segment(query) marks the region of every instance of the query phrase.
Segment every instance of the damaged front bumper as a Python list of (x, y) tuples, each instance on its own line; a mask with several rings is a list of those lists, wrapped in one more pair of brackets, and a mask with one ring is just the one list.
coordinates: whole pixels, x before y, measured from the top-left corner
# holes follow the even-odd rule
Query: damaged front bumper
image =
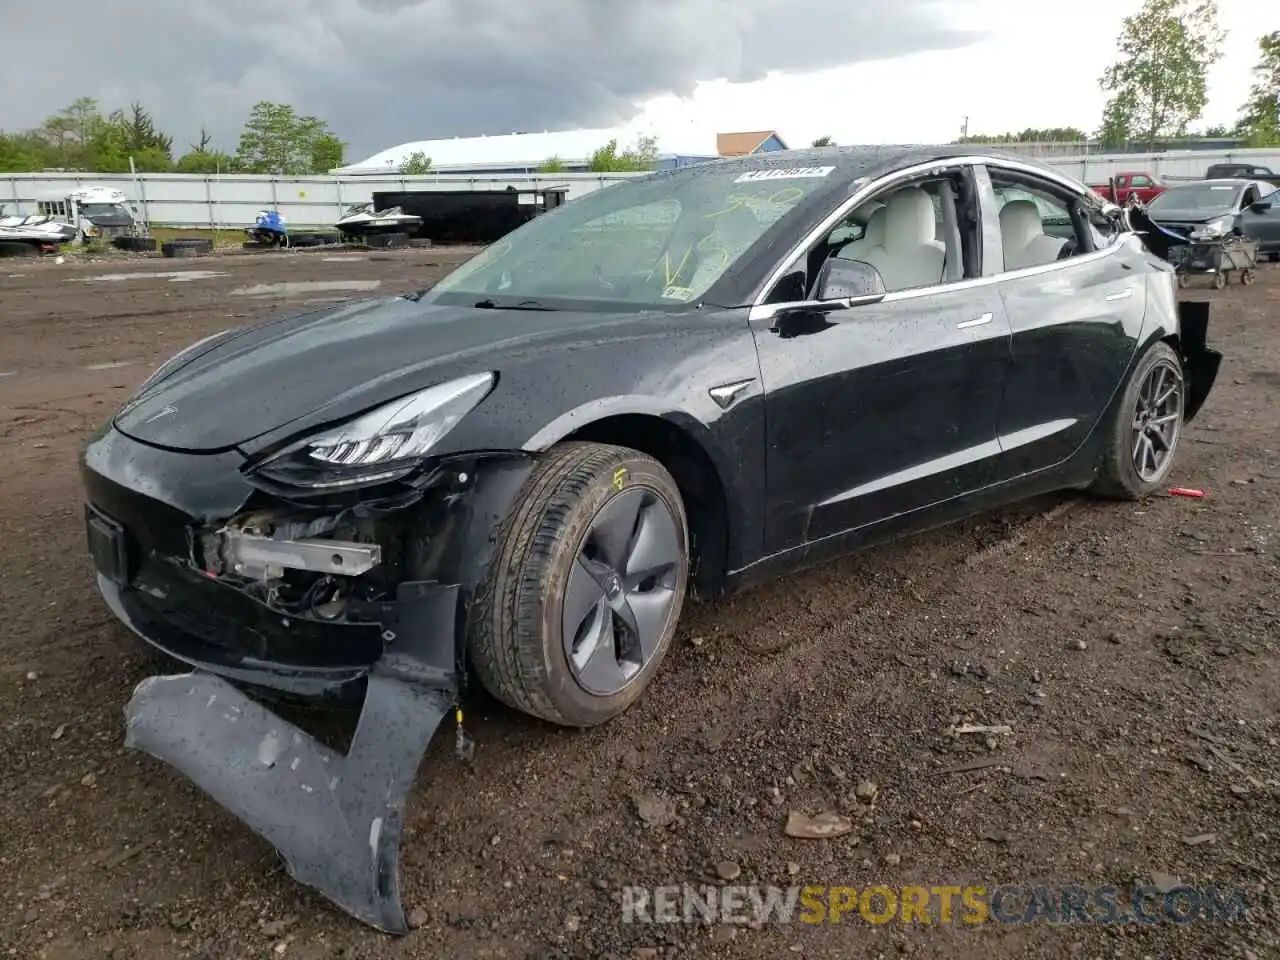
[[(239, 454), (184, 454), (148, 447), (109, 428), (90, 441), (83, 468), (89, 543), (102, 596), (118, 618), (152, 645), (196, 668), (192, 673), (148, 678), (139, 684), (126, 710), (126, 743), (174, 766), (277, 848), (292, 875), (359, 919), (388, 933), (408, 932), (397, 881), (402, 814), (422, 757), (436, 730), (457, 703), (464, 671), (467, 612), (473, 591), (487, 569), (495, 531), (532, 467), (524, 455), (496, 455), (439, 465), (415, 495), (343, 505), (343, 512), (374, 519), (358, 528), (402, 532), (389, 545), (325, 539), (324, 535), (278, 540), (232, 518), (290, 514), (243, 479)], [(363, 698), (356, 732), (347, 753), (336, 752), (252, 699), (241, 684), (314, 700)], [(459, 749), (465, 747), (459, 715)]]

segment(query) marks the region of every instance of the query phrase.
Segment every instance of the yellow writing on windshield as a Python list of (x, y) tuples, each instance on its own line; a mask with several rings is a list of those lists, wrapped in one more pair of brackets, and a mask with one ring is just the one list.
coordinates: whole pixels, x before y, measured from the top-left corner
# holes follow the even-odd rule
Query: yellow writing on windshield
[(771, 194), (733, 193), (726, 198), (726, 204), (724, 208), (705, 215), (709, 219), (720, 217), (736, 210), (744, 208), (754, 212), (776, 212), (778, 207), (790, 207), (804, 197), (805, 193), (801, 188), (792, 187), (779, 190)]

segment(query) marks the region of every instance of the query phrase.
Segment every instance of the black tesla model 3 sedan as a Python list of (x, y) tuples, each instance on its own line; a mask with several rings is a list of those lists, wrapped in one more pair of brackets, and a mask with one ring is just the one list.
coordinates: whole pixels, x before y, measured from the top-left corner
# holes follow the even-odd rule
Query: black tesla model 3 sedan
[[(1158, 490), (1173, 466), (1183, 428), (1207, 398), (1222, 355), (1207, 346), (1208, 304), (1176, 302), (1173, 270), (1147, 250), (1124, 213), (1066, 174), (1027, 160), (945, 146), (787, 152), (708, 163), (607, 185), (519, 228), (423, 293), (350, 303), (214, 335), (168, 360), (88, 443), (83, 463), (89, 541), (105, 602), (136, 633), (195, 670), (142, 682), (127, 709), (129, 743), (175, 765), (277, 846), (295, 876), (382, 930), (404, 930), (395, 869), (401, 808), (426, 745), (471, 676), (510, 706), (559, 725), (598, 725), (631, 705), (662, 665), (688, 592), (711, 597), (790, 568), (1030, 495), (1070, 486), (1131, 499)], [(313, 699), (364, 698), (351, 750), (334, 753), (245, 693), (255, 687)]]

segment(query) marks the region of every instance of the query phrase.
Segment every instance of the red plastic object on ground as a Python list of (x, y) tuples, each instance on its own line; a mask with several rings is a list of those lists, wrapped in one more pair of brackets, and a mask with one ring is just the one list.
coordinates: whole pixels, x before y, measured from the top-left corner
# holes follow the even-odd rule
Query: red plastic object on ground
[(1180, 496), (1194, 498), (1201, 498), (1205, 497), (1205, 491), (1192, 488), (1170, 488), (1168, 492), (1171, 496)]

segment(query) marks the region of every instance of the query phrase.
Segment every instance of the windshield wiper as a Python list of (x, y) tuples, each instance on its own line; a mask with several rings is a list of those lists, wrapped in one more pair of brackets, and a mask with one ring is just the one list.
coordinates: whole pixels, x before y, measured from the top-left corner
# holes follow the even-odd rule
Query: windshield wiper
[(490, 298), (473, 303), (474, 308), (489, 309), (543, 311), (552, 311), (556, 308), (549, 307), (536, 300), (525, 300), (512, 304), (501, 304)]

